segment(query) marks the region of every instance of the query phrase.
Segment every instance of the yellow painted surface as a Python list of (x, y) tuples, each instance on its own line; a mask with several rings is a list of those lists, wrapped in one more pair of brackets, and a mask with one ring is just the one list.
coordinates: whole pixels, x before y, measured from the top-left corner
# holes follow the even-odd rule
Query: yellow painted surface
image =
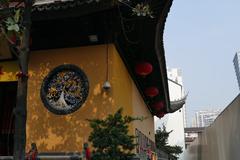
[(133, 109), (133, 115), (135, 116), (142, 117), (146, 118), (142, 121), (135, 121), (134, 120), (133, 125), (134, 131), (136, 127), (139, 131), (140, 131), (146, 136), (154, 142), (155, 142), (154, 124), (154, 119), (152, 115), (145, 104), (133, 81), (132, 82), (132, 89), (133, 105), (132, 103)]
[(19, 69), (17, 61), (8, 61), (4, 62), (0, 62), (0, 67), (2, 67), (3, 74), (1, 75), (0, 76), (0, 82), (16, 81), (17, 81), (16, 73), (20, 70)]
[[(137, 90), (133, 90), (133, 83), (121, 59), (113, 45), (109, 45), (109, 80), (112, 86), (110, 92), (105, 92), (101, 89), (103, 84), (106, 79), (107, 57), (107, 49), (106, 45), (97, 45), (99, 46), (94, 46), (74, 48), (50, 50), (38, 51), (31, 53), (29, 67), (31, 74), (28, 87), (28, 106), (27, 129), (27, 151), (33, 141), (36, 143), (40, 152), (66, 152), (81, 151), (82, 149), (83, 143), (88, 141), (88, 137), (91, 130), (86, 119), (99, 118), (103, 118), (110, 114), (115, 112), (118, 108), (123, 107), (124, 114), (129, 115), (133, 115), (134, 113), (133, 108), (133, 92), (138, 92)], [(80, 109), (73, 113), (65, 116), (56, 115), (50, 112), (44, 107), (40, 97), (40, 88), (44, 77), (54, 68), (64, 63), (77, 65), (84, 71), (88, 78), (89, 82), (89, 94), (87, 99), (83, 106)], [(130, 133), (133, 134), (133, 127), (131, 124), (130, 129)]]

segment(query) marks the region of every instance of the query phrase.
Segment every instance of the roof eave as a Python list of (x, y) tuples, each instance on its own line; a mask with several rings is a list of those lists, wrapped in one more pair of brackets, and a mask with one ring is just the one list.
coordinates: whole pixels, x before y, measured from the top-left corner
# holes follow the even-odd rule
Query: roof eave
[(158, 59), (160, 65), (161, 75), (162, 80), (163, 84), (165, 98), (166, 108), (167, 113), (170, 113), (171, 111), (169, 93), (167, 77), (167, 74), (166, 65), (164, 48), (163, 41), (163, 37), (164, 29), (167, 17), (169, 12), (172, 5), (173, 0), (167, 0), (167, 2), (166, 2), (163, 10), (159, 18), (156, 28), (155, 45), (155, 49)]

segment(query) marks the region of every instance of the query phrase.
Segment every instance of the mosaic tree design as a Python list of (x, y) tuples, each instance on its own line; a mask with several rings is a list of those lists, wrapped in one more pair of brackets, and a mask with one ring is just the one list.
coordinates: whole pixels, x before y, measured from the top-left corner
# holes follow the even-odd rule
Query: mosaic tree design
[(52, 112), (56, 114), (60, 114), (62, 115), (71, 113), (75, 111), (81, 107), (81, 106), (85, 101), (88, 95), (89, 85), (87, 78), (83, 71), (79, 68), (77, 66), (68, 64), (69, 65), (62, 65), (57, 67), (50, 72), (44, 80), (41, 89), (41, 97), (44, 104), (47, 109)]

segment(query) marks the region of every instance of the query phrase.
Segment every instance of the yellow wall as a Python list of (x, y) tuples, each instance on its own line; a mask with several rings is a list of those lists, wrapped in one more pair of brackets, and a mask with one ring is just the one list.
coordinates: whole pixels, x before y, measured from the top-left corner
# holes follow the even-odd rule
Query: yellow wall
[(0, 67), (2, 67), (3, 74), (1, 75), (0, 76), (0, 82), (15, 81), (17, 81), (16, 73), (20, 70), (19, 69), (17, 61), (8, 61), (4, 62), (0, 62)]
[(132, 82), (132, 95), (133, 99), (132, 103), (133, 109), (133, 115), (138, 117), (142, 117), (143, 115), (144, 120), (142, 121), (135, 121), (134, 120), (133, 125), (134, 131), (136, 127), (139, 131), (140, 131), (151, 140), (154, 142), (155, 142), (154, 124), (154, 118), (153, 116), (148, 109), (143, 100), (135, 85), (133, 81)]
[[(53, 151), (58, 152), (81, 151), (83, 143), (87, 142), (88, 136), (91, 130), (86, 119), (99, 118), (103, 118), (110, 113), (114, 113), (119, 107), (123, 107), (124, 114), (131, 115), (133, 114), (132, 104), (133, 106), (133, 83), (122, 61), (113, 45), (109, 45), (109, 76), (112, 87), (109, 92), (104, 92), (102, 89), (102, 85), (106, 78), (106, 55), (106, 45), (99, 45), (97, 46), (50, 50), (38, 51), (31, 53), (29, 67), (31, 74), (28, 87), (28, 106), (27, 129), (27, 149), (29, 149), (31, 143), (34, 142), (36, 143), (40, 152)], [(77, 65), (84, 71), (88, 78), (90, 86), (88, 98), (82, 107), (77, 111), (71, 114), (64, 116), (56, 115), (50, 112), (44, 107), (40, 97), (40, 88), (44, 77), (55, 67), (64, 63), (68, 63)], [(130, 131), (133, 135), (133, 127), (131, 126)]]

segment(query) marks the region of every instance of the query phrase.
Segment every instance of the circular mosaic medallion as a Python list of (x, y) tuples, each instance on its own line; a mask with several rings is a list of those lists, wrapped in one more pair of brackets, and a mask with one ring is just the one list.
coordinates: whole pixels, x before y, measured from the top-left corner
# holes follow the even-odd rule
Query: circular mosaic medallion
[(85, 101), (88, 95), (89, 87), (89, 85), (87, 77), (83, 71), (78, 67), (74, 65), (66, 64), (67, 65), (62, 65), (55, 68), (44, 78), (41, 88), (41, 98), (46, 108), (50, 111), (56, 114), (63, 115), (68, 114), (74, 112), (80, 108), (81, 106)]

